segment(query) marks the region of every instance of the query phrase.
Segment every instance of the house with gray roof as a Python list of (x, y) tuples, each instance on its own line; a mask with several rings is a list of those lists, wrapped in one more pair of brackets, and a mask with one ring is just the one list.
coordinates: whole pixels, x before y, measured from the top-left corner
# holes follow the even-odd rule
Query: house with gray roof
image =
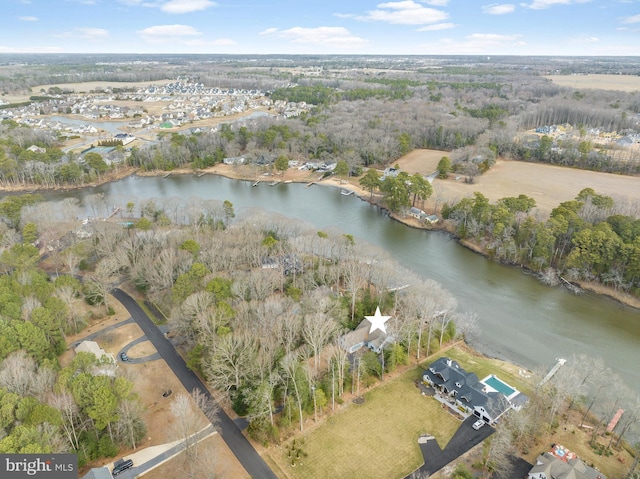
[(528, 473), (527, 479), (606, 479), (606, 476), (598, 470), (587, 465), (574, 454), (568, 455), (569, 458), (563, 457), (559, 457), (552, 451), (541, 454), (536, 460), (536, 463)]
[[(528, 400), (526, 396), (493, 376), (480, 381), (475, 373), (465, 371), (457, 362), (446, 357), (442, 357), (433, 362), (424, 373), (422, 381), (434, 387), (444, 398), (456, 405), (458, 409), (474, 415), (490, 424), (494, 424), (506, 413), (511, 409), (519, 409)], [(494, 382), (497, 387), (503, 387), (507, 392), (501, 391), (490, 385), (487, 381), (489, 379)], [(516, 399), (515, 403), (511, 403), (511, 399)]]
[(353, 354), (362, 348), (367, 348), (378, 354), (396, 339), (391, 335), (379, 329), (370, 332), (371, 323), (365, 318), (354, 330), (348, 332), (339, 338), (338, 343), (340, 347), (350, 354)]

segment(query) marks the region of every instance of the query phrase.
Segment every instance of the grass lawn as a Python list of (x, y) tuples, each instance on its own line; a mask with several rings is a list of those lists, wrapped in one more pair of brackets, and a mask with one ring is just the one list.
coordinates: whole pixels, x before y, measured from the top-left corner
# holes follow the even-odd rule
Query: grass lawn
[(402, 478), (424, 463), (417, 441), (419, 435), (427, 433), (436, 437), (440, 445), (444, 448), (461, 423), (444, 411), (435, 399), (421, 395), (413, 382), (423, 373), (421, 368), (413, 368), (400, 376), (366, 393), (364, 404), (351, 404), (342, 411), (327, 419), (317, 428), (296, 438), (297, 444), (304, 437), (303, 451), (308, 454), (301, 463), (292, 468), (288, 465), (286, 448), (273, 449), (274, 458), (290, 476), (304, 479), (335, 477), (363, 478)]

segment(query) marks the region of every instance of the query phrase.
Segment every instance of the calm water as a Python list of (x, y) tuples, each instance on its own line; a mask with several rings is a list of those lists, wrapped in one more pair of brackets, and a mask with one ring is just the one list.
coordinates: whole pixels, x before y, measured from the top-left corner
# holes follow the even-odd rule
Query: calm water
[[(114, 183), (71, 193), (81, 199), (89, 194), (101, 192), (110, 197), (110, 204), (124, 205), (128, 201), (138, 202), (150, 198), (193, 198), (227, 200), (232, 202), (238, 216), (252, 208), (259, 208), (306, 221), (320, 230), (335, 228), (389, 251), (400, 264), (424, 277), (436, 280), (455, 295), (462, 310), (477, 312), (480, 328), (470, 339), (471, 345), (486, 354), (515, 362), (530, 368), (551, 366), (557, 357), (567, 357), (574, 352), (601, 357), (634, 388), (640, 387), (640, 317), (638, 311), (600, 296), (589, 294), (574, 296), (562, 288), (548, 288), (520, 270), (495, 263), (462, 247), (445, 233), (416, 230), (391, 220), (381, 211), (356, 197), (340, 195), (339, 189), (315, 185), (309, 188), (299, 184), (283, 184), (271, 187), (264, 183), (254, 188), (247, 182), (231, 180), (216, 176), (205, 175), (201, 177), (187, 176), (139, 178), (131, 177)], [(56, 200), (64, 195), (56, 193), (46, 196)]]

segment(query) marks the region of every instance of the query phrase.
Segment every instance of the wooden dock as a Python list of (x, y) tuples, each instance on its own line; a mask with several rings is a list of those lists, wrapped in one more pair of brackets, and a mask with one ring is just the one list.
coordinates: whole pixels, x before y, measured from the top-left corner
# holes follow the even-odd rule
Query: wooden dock
[(252, 187), (255, 187), (259, 185), (260, 181), (261, 180), (259, 180), (255, 181), (252, 185)]
[(540, 382), (537, 387), (539, 387), (543, 385), (551, 379), (560, 368), (561, 367), (566, 363), (566, 359), (561, 358), (557, 358), (557, 362), (554, 366), (548, 373)]
[(269, 186), (274, 186), (278, 185), (281, 181), (277, 180), (275, 181), (273, 181), (269, 183)]
[(164, 176), (163, 174), (163, 178), (166, 178), (171, 175), (171, 172), (166, 173)]

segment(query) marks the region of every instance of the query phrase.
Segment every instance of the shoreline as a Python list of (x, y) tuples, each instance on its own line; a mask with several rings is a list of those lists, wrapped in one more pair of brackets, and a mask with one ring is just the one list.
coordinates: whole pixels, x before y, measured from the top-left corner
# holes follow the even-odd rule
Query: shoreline
[[(34, 193), (50, 191), (72, 191), (101, 185), (121, 180), (131, 176), (150, 177), (181, 175), (195, 175), (199, 176), (210, 174), (221, 176), (229, 179), (241, 181), (251, 181), (255, 178), (262, 182), (277, 180), (284, 182), (297, 183), (311, 183), (323, 186), (335, 187), (352, 191), (361, 200), (380, 208), (391, 219), (411, 228), (427, 231), (441, 231), (447, 233), (462, 246), (477, 254), (484, 256), (489, 261), (494, 261), (478, 244), (459, 238), (447, 221), (442, 220), (435, 224), (426, 225), (411, 217), (404, 217), (390, 211), (379, 202), (379, 195), (371, 194), (352, 181), (338, 179), (334, 177), (319, 178), (311, 172), (289, 169), (281, 175), (276, 174), (258, 175), (257, 169), (249, 165), (230, 165), (218, 164), (205, 169), (195, 169), (182, 168), (170, 171), (143, 171), (137, 168), (128, 167), (104, 176), (100, 180), (82, 185), (69, 187), (35, 188), (24, 185), (8, 188), (0, 185), (0, 197), (14, 193)], [(600, 284), (586, 281), (575, 281), (579, 287), (593, 294), (605, 296), (623, 305), (636, 309), (640, 309), (640, 298), (636, 298), (628, 294)], [(505, 265), (519, 268), (525, 274), (534, 272), (520, 265)]]

